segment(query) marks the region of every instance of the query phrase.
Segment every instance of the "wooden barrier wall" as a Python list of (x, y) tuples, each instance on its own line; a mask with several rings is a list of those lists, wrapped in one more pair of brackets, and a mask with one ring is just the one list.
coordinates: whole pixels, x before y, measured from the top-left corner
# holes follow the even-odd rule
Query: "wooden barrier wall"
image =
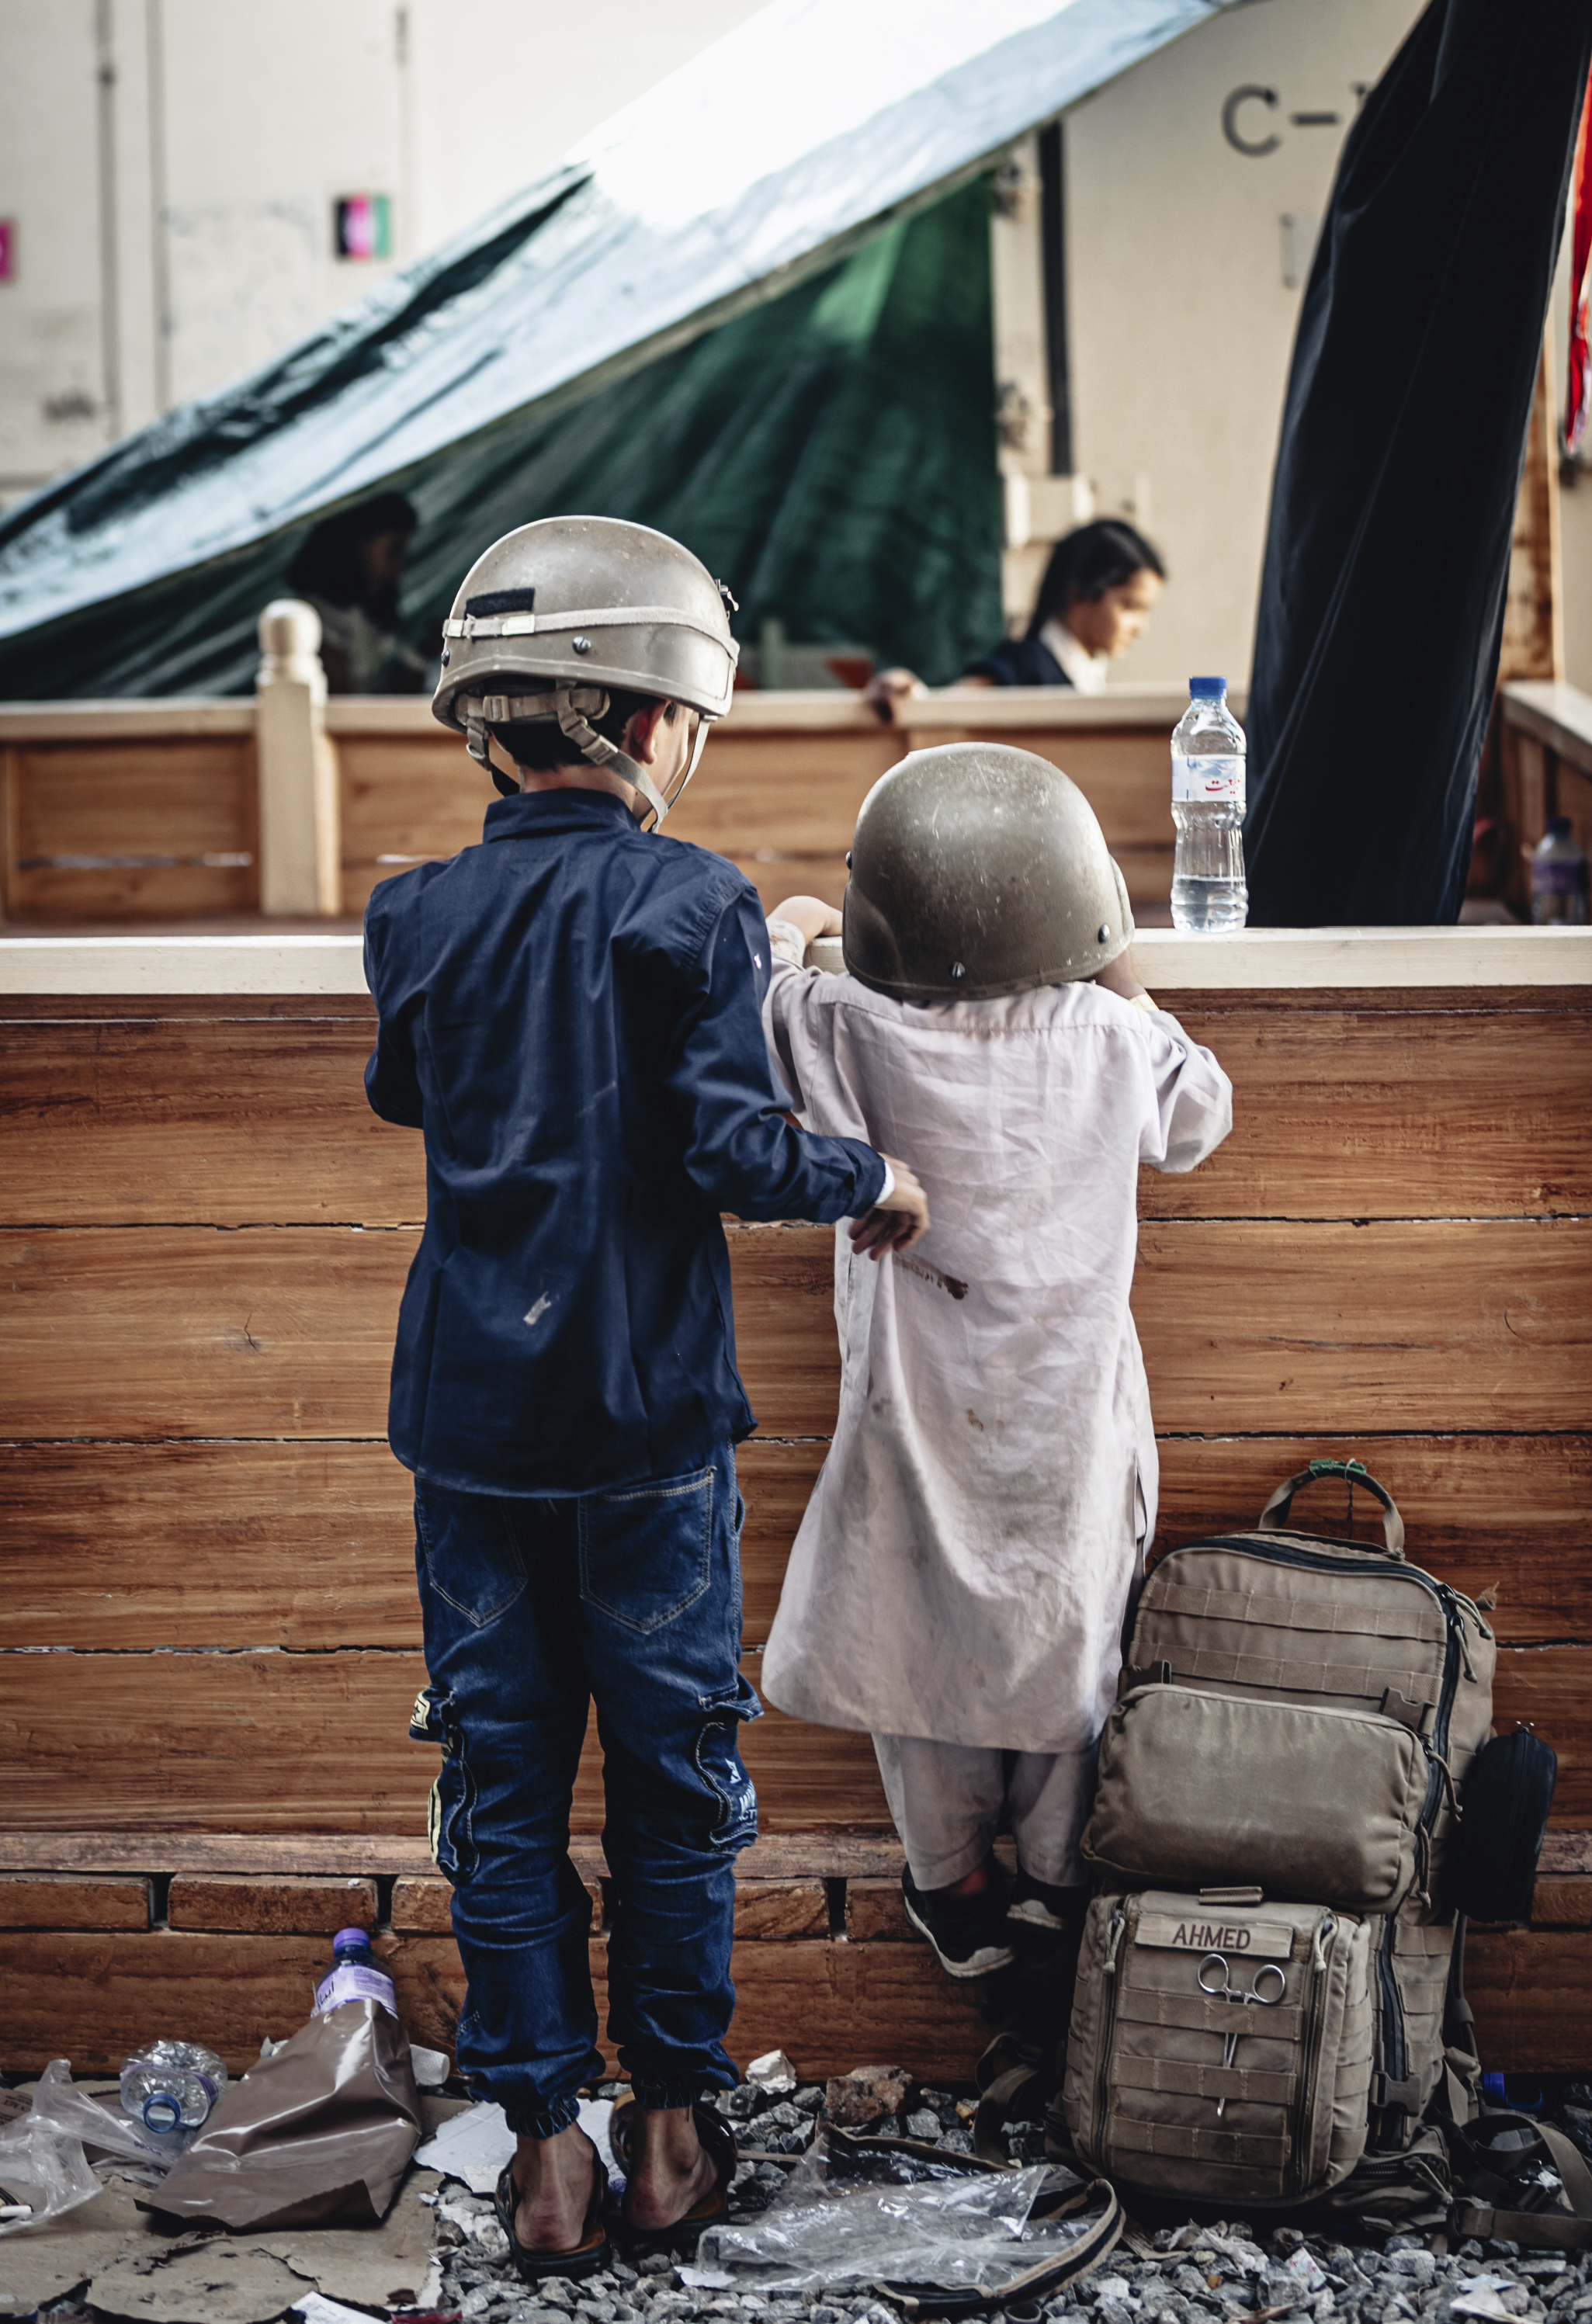
[[(1170, 892), (1173, 831), (1168, 805), (1167, 737), (1185, 702), (1176, 689), (1126, 687), (1088, 700), (1058, 689), (982, 689), (932, 696), (909, 705), (906, 724), (884, 725), (857, 694), (739, 695), (668, 826), (673, 835), (712, 847), (740, 863), (770, 905), (787, 892), (814, 892), (838, 903), (857, 809), (871, 783), (911, 748), (988, 734), (1061, 762), (1092, 800), (1136, 903), (1164, 906)], [(253, 701), (0, 707), (0, 788), (5, 798), (0, 897), (6, 917), (21, 926), (172, 922), (256, 913), (262, 894), (258, 757)], [(421, 701), (347, 698), (326, 706), (326, 734), (337, 765), (336, 859), (326, 886), (345, 917), (360, 916), (373, 885), (413, 862), (449, 855), (479, 840), (484, 809), (495, 796), (488, 778)]]
[[(365, 1916), (379, 1929), (416, 2036), (448, 2045), (460, 1972), (421, 1834), (434, 1757), (404, 1733), (421, 1676), (406, 1480), (382, 1438), (394, 1314), (424, 1204), (419, 1139), (369, 1115), (360, 1084), (373, 1019), (364, 997), (308, 996), (0, 1000), (6, 1131), (0, 1150), (0, 1310), (9, 1442), (0, 1446), (5, 1686), (4, 2067), (34, 2067), (56, 2053), (97, 2070), (156, 2025), (215, 2042), (237, 2064), (299, 2019), (330, 1928)], [(1162, 1545), (1252, 1518), (1274, 1480), (1314, 1453), (1357, 1453), (1393, 1489), (1409, 1521), (1411, 1554), (1470, 1592), (1498, 1587), (1498, 1720), (1532, 1720), (1560, 1752), (1560, 1784), (1533, 1926), (1477, 1936), (1468, 1969), (1489, 2067), (1592, 2066), (1592, 986), (1547, 988), (1168, 991), (1163, 996), (1225, 1062), (1238, 1089), (1232, 1140), (1192, 1177), (1144, 1176), (1136, 1308), (1162, 1446)], [(745, 1737), (766, 1835), (742, 1863), (735, 2054), (782, 2043), (811, 2074), (887, 2054), (939, 2076), (966, 2073), (981, 2039), (971, 2012), (901, 1924), (888, 1825), (867, 1738), (809, 1728), (771, 1711)], [(760, 1429), (744, 1449), (747, 1670), (755, 1683), (787, 1549), (833, 1422), (837, 1382), (829, 1231), (797, 1225), (732, 1229), (740, 1353)], [(600, 1775), (588, 1751), (575, 1807), (580, 1863), (600, 1896)], [(1327, 1496), (1301, 1517), (1333, 1529), (1343, 1511)]]

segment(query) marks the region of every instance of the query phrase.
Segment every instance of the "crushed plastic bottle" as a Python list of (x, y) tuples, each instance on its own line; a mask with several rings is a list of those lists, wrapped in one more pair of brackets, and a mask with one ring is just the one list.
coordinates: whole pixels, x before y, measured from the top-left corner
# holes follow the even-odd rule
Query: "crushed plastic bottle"
[(351, 1999), (373, 1999), (396, 2020), (398, 2016), (394, 1982), (373, 1960), (369, 1934), (361, 1928), (346, 1928), (336, 1932), (333, 1941), (334, 1966), (315, 1990), (314, 2014), (326, 2014)]
[(1247, 917), (1248, 899), (1241, 840), (1246, 802), (1246, 737), (1227, 706), (1225, 678), (1196, 677), (1190, 679), (1191, 703), (1172, 736), (1172, 815), (1177, 832), (1171, 903), (1174, 927), (1185, 932), (1217, 932), (1242, 928)]
[(119, 2073), (122, 2110), (156, 2134), (195, 2129), (205, 2122), (228, 2080), (226, 2064), (207, 2047), (176, 2041), (160, 2040), (145, 2045), (124, 2061)]
[(1575, 840), (1570, 817), (1560, 814), (1549, 818), (1544, 835), (1531, 853), (1532, 919), (1535, 925), (1586, 925), (1588, 910), (1588, 863), (1587, 855)]

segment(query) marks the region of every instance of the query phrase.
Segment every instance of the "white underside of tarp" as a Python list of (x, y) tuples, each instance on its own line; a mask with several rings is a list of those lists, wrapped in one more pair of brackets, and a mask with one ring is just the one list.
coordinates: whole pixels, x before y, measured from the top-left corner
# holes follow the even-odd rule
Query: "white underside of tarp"
[[(833, 259), (882, 220), (930, 198), (1232, 0), (778, 0), (612, 118), (541, 179), (431, 257), (398, 274), (276, 361), (228, 390), (179, 410), (10, 512), (0, 524), (0, 636), (235, 550), (385, 481), (500, 420), (634, 366)], [(434, 305), (428, 289), (564, 194), (561, 208), (481, 279)], [(194, 463), (140, 500), (140, 470), (188, 451)], [(462, 42), (459, 69), (491, 69)]]

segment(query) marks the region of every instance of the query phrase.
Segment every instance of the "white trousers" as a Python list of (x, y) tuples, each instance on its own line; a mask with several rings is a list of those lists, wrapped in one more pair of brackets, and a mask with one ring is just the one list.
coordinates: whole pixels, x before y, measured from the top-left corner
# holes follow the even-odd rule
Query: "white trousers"
[(877, 1733), (872, 1738), (889, 1808), (917, 1887), (933, 1890), (955, 1885), (986, 1860), (1006, 1809), (1022, 1867), (1036, 1881), (1061, 1886), (1082, 1886), (1090, 1877), (1077, 1850), (1095, 1791), (1096, 1748), (1063, 1755), (1017, 1752)]

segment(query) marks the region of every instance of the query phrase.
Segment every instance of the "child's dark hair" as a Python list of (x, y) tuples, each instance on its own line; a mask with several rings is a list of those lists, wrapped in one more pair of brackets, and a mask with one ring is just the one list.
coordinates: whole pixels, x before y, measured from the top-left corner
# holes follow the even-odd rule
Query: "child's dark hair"
[(1096, 601), (1109, 589), (1125, 585), (1144, 569), (1164, 579), (1166, 568), (1155, 547), (1133, 527), (1119, 520), (1103, 519), (1081, 526), (1058, 541), (1047, 564), (1026, 635), (1035, 640), (1048, 621), (1064, 614), (1067, 606), (1077, 600)]
[[(529, 772), (548, 773), (588, 764), (575, 743), (565, 736), (555, 719), (526, 722), (493, 728), (494, 736), (518, 766)], [(659, 697), (628, 690), (608, 688), (610, 698), (608, 710), (590, 722), (596, 732), (618, 746), (621, 746), (625, 727), (637, 712), (650, 707)], [(666, 706), (666, 720), (673, 720), (678, 706), (670, 700)]]

